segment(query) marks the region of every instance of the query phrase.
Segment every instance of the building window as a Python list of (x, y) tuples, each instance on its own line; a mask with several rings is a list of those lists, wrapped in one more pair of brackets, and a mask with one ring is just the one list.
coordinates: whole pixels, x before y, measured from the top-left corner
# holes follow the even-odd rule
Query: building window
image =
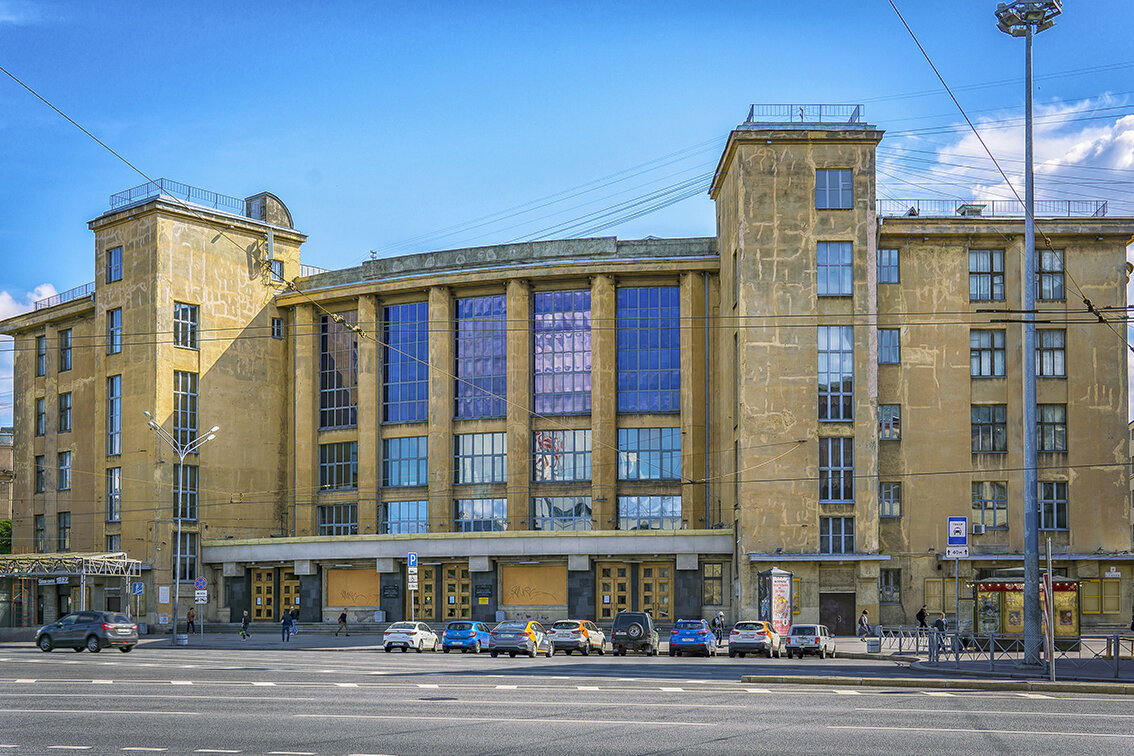
[(618, 480), (679, 480), (681, 476), (681, 428), (619, 428), (618, 433)]
[(900, 282), (899, 249), (880, 249), (878, 251), (878, 284), (893, 283), (895, 284)]
[(323, 315), (320, 319), (320, 409), (319, 420), (321, 428), (351, 427), (357, 425), (358, 337), (354, 329), (357, 325), (357, 312), (352, 311), (329, 315)]
[(817, 242), (817, 283), (819, 296), (851, 296), (853, 292), (852, 284), (853, 278), (853, 246), (851, 242)]
[(36, 361), (35, 374), (37, 377), (46, 375), (46, 357), (47, 353), (46, 340), (46, 336), (37, 336), (35, 341), (36, 347)]
[(820, 553), (827, 554), (847, 554), (854, 553), (855, 545), (855, 525), (853, 517), (822, 516), (820, 520)]
[(178, 582), (195, 581), (197, 574), (197, 550), (198, 534), (194, 532), (182, 532), (180, 536), (180, 559), (178, 571)]
[(121, 467), (115, 467), (106, 469), (106, 521), (111, 522), (120, 521), (121, 515)]
[(901, 604), (901, 569), (890, 569), (882, 568), (879, 573), (879, 599), (880, 603), (892, 604)]
[(1039, 267), (1037, 273), (1036, 300), (1061, 301), (1065, 299), (1064, 280), (1064, 250), (1037, 250)]
[(540, 292), (533, 296), (533, 397), (536, 413), (544, 415), (577, 414), (591, 412), (591, 292), (587, 290)]
[(111, 248), (106, 251), (105, 282), (108, 284), (122, 279), (123, 272), (122, 268), (123, 264), (123, 248), (119, 246)]
[(198, 466), (175, 464), (173, 469), (174, 481), (174, 518), (195, 521), (198, 517)]
[(976, 453), (993, 452), (998, 453), (1007, 451), (1006, 405), (971, 405), (971, 452)]
[(357, 503), (344, 503), (342, 504), (322, 505), (318, 506), (318, 536), (358, 535), (357, 512)]
[(341, 490), (357, 488), (357, 441), (323, 444), (319, 444), (319, 482), (320, 490)]
[(398, 501), (386, 502), (382, 504), (383, 520), (381, 532), (388, 534), (419, 534), (428, 532), (428, 500), (416, 500), (414, 501)]
[(536, 482), (559, 481), (591, 481), (592, 469), (592, 461), (591, 430), (564, 430), (562, 431), (533, 431), (533, 477)]
[(459, 434), (454, 436), (455, 456), (455, 484), (505, 483), (507, 479), (507, 445), (506, 432), (495, 433)]
[(174, 391), (174, 408), (173, 435), (178, 444), (184, 448), (197, 438), (198, 373), (183, 371), (174, 371), (173, 377)]
[(1037, 408), (1037, 431), (1038, 451), (1045, 452), (1067, 452), (1067, 435), (1066, 404), (1039, 404)]
[(45, 515), (35, 515), (34, 521), (35, 539), (35, 547), (36, 553), (43, 553), (48, 552), (45, 521)]
[(119, 455), (121, 451), (121, 403), (122, 399), (121, 388), (121, 375), (107, 377), (107, 456)]
[(271, 334), (273, 339), (284, 339), (284, 333), (283, 318), (273, 317), (271, 320)]
[(455, 416), (459, 418), (476, 418), (501, 417), (505, 416), (507, 335), (506, 302), (504, 295), (487, 296), (461, 299), (456, 300), (456, 335), (455, 342), (456, 378), (454, 382)]
[(122, 312), (121, 308), (108, 309), (106, 314), (107, 332), (107, 354), (119, 354), (122, 350)]
[(618, 529), (623, 530), (676, 530), (682, 527), (681, 496), (618, 496)]
[(198, 344), (198, 306), (180, 302), (174, 302), (173, 316), (174, 328), (174, 346), (183, 348), (196, 349)]
[(819, 439), (819, 498), (821, 502), (854, 502), (853, 447), (854, 439), (847, 437), (824, 437)]
[(820, 421), (853, 421), (854, 379), (853, 328), (849, 326), (819, 326), (817, 334), (818, 360), (818, 416)]
[(702, 580), (702, 606), (724, 606), (724, 592), (723, 587), (724, 565), (718, 562), (701, 564)]
[(34, 482), (35, 488), (35, 493), (44, 493), (46, 489), (46, 459), (45, 455), (36, 455), (34, 458), (34, 472), (35, 478)]
[(70, 432), (72, 429), (72, 392), (68, 392), (58, 395), (58, 429), (60, 433)]
[(382, 439), (382, 485), (388, 487), (428, 486), (428, 436)]
[(879, 405), (879, 440), (901, 440), (901, 405)]
[(1036, 375), (1040, 377), (1066, 377), (1065, 354), (1066, 331), (1061, 329), (1041, 329), (1036, 331)]
[(650, 287), (646, 288), (621, 288), (617, 290), (617, 337), (618, 413), (680, 412), (680, 300), (678, 287)]
[(59, 372), (69, 371), (72, 366), (72, 329), (59, 330)]
[(420, 302), (386, 307), (383, 312), (383, 421), (389, 423), (421, 422), (427, 419), (429, 390), (428, 317), (428, 303)]
[(900, 329), (881, 328), (878, 333), (879, 337), (879, 364), (900, 364), (901, 359), (900, 354)]
[(562, 496), (558, 497), (532, 497), (532, 530), (549, 531), (579, 531), (592, 529), (592, 500), (590, 496)]
[(901, 516), (901, 494), (902, 488), (900, 482), (881, 482), (879, 490), (880, 514), (881, 517), (896, 518)]
[(65, 491), (71, 489), (72, 455), (72, 451), (65, 451), (57, 453), (57, 491)]
[(970, 376), (975, 377), (1005, 377), (1005, 330), (970, 330)]
[(277, 259), (272, 259), (268, 261), (269, 270), (271, 275), (271, 280), (276, 281), (284, 281), (284, 267), (283, 260)]
[(816, 181), (815, 200), (817, 209), (853, 209), (853, 196), (852, 189), (853, 175), (851, 169), (816, 169)]
[(972, 486), (972, 515), (974, 523), (980, 523), (986, 528), (1007, 528), (1007, 487), (1005, 482), (983, 481), (973, 481)]
[(59, 512), (57, 515), (57, 531), (58, 537), (57, 546), (57, 550), (61, 552), (66, 552), (71, 550), (71, 513), (69, 512)]
[(1001, 301), (1005, 300), (1004, 277), (1004, 250), (969, 250), (969, 273), (970, 301)]
[(1039, 510), (1040, 517), (1039, 530), (1068, 530), (1067, 482), (1040, 482)]
[(42, 436), (46, 434), (47, 421), (46, 412), (46, 400), (43, 396), (35, 399), (35, 411), (36, 415), (35, 436)]
[(107, 553), (121, 553), (121, 534), (106, 534), (105, 540), (106, 550)]
[(492, 498), (490, 499), (459, 499), (454, 501), (454, 532), (479, 532), (504, 531), (508, 528), (506, 498)]

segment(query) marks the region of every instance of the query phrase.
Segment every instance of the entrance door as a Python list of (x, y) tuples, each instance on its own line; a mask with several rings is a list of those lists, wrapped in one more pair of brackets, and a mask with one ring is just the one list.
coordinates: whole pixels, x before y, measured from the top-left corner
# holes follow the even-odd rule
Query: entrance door
[(625, 564), (605, 563), (599, 563), (596, 567), (596, 617), (601, 621), (611, 621), (618, 612), (628, 610), (631, 597), (631, 587), (630, 566)]
[(419, 570), (418, 590), (412, 593), (407, 590), (407, 617), (411, 608), (410, 598), (412, 594), (412, 607), (414, 620), (428, 622), (437, 620), (437, 611), (435, 597), (436, 582), (438, 565), (420, 565)]
[(467, 619), (471, 617), (471, 583), (469, 571), (467, 564), (456, 563), (443, 565), (442, 597), (445, 619)]
[(834, 636), (853, 636), (855, 632), (855, 593), (820, 593), (820, 623), (825, 625)]
[(253, 621), (276, 621), (276, 616), (274, 610), (274, 569), (253, 569), (251, 573), (252, 589), (251, 616)]
[(293, 571), (286, 571), (281, 574), (280, 586), (281, 600), (281, 609), (289, 610), (299, 606), (299, 580)]
[(672, 604), (674, 567), (672, 563), (644, 563), (639, 566), (639, 611), (650, 612), (656, 621), (668, 621), (672, 619)]

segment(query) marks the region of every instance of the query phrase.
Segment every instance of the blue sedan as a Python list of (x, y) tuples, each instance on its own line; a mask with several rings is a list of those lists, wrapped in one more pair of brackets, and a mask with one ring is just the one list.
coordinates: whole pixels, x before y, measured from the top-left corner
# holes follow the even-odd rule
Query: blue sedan
[(697, 620), (678, 620), (672, 629), (669, 644), (669, 656), (676, 656), (688, 651), (702, 653), (707, 657), (715, 655), (717, 640), (707, 621), (701, 619)]
[(488, 647), (490, 629), (484, 622), (454, 621), (448, 624), (443, 634), (442, 641), (442, 649), (444, 653), (449, 653), (450, 649), (460, 649), (462, 653), (469, 651), (480, 653), (482, 649)]

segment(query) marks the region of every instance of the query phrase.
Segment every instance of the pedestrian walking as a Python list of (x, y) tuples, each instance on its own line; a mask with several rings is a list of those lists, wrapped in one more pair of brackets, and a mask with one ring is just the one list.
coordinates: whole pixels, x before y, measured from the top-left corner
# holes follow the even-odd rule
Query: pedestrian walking
[(720, 646), (723, 641), (724, 633), (724, 618), (723, 611), (719, 611), (717, 615), (713, 619), (711, 623), (711, 628), (716, 638), (717, 646)]
[(858, 621), (857, 632), (859, 639), (863, 639), (870, 634), (871, 629), (868, 617), (868, 612), (864, 609), (861, 614)]
[(292, 635), (299, 634), (298, 624), (299, 612), (297, 607), (293, 607), (290, 612), (291, 626), (291, 631)]
[(919, 628), (928, 628), (927, 619), (927, 605), (923, 604), (921, 608), (916, 614), (916, 618), (918, 622)]
[(292, 621), (290, 613), (286, 609), (283, 613), (281, 621), (281, 638), (282, 642), (289, 642), (292, 631)]
[(934, 628), (940, 632), (944, 633), (947, 627), (946, 620), (946, 616), (944, 612), (941, 612), (938, 618), (934, 623)]
[(349, 634), (347, 624), (347, 613), (345, 607), (338, 618), (338, 628), (335, 634), (337, 637), (341, 631), (349, 638)]
[(195, 632), (195, 609), (190, 608), (187, 614), (187, 632), (191, 633)]
[(248, 631), (250, 620), (248, 611), (244, 610), (241, 622), (241, 628), (239, 634), (241, 640), (246, 640), (251, 637), (250, 633)]

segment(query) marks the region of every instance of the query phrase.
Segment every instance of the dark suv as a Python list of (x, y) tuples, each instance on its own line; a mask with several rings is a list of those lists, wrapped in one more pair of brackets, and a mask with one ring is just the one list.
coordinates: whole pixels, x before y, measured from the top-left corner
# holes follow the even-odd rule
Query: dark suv
[(615, 617), (612, 628), (611, 639), (614, 654), (625, 656), (628, 650), (641, 650), (648, 656), (657, 656), (660, 645), (659, 634), (652, 618), (648, 613), (640, 612), (620, 612)]
[(106, 647), (117, 647), (123, 653), (129, 652), (138, 642), (137, 625), (124, 614), (115, 612), (81, 611), (67, 614), (56, 622), (39, 628), (36, 634), (35, 643), (44, 653), (56, 648), (72, 648), (79, 653), (85, 648), (94, 654)]

